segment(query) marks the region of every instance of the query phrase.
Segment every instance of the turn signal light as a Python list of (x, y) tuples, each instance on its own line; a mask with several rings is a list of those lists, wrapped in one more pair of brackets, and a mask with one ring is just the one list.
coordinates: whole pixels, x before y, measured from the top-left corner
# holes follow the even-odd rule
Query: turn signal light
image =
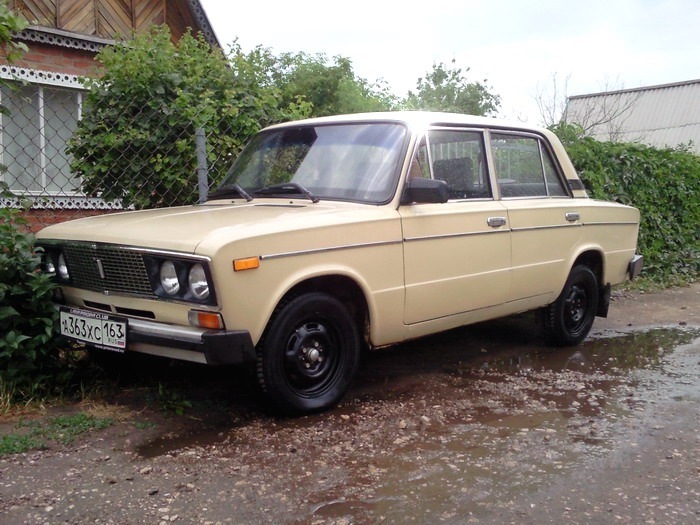
[(257, 269), (260, 265), (260, 261), (259, 257), (252, 257), (248, 258), (235, 260), (233, 262), (234, 271), (240, 271), (253, 269)]
[(188, 315), (190, 324), (198, 327), (210, 329), (224, 329), (224, 324), (223, 319), (219, 313), (191, 310)]

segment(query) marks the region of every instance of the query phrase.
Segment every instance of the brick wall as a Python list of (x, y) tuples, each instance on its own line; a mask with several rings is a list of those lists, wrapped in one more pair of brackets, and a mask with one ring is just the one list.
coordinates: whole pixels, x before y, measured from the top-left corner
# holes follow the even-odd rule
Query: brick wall
[[(12, 64), (17, 67), (49, 71), (81, 76), (95, 76), (98, 72), (99, 63), (95, 59), (96, 53), (91, 51), (55, 46), (39, 43), (28, 43), (29, 51), (19, 60)], [(1, 57), (0, 62), (4, 62)]]
[(29, 231), (35, 233), (47, 226), (63, 222), (70, 220), (112, 213), (116, 213), (119, 211), (105, 210), (67, 210), (45, 209), (47, 210), (36, 209), (23, 212), (22, 216), (29, 221)]

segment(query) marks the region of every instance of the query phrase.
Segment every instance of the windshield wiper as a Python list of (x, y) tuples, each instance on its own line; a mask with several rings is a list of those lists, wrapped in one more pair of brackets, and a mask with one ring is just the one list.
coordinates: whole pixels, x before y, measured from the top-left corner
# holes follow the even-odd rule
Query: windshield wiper
[(249, 202), (253, 200), (253, 197), (244, 190), (239, 184), (235, 183), (235, 184), (224, 186), (219, 188), (213, 192), (209, 195), (208, 200), (216, 198), (225, 198), (225, 197), (237, 194)]
[(301, 194), (310, 200), (314, 203), (318, 203), (320, 199), (303, 186), (300, 184), (293, 182), (279, 184), (265, 187), (255, 191), (254, 194), (261, 195), (294, 194)]

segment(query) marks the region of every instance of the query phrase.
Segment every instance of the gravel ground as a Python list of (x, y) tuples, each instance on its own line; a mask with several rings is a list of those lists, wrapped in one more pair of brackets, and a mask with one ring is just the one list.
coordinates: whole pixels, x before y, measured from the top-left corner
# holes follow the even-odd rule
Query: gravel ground
[[(532, 316), (525, 315), (457, 330), (365, 356), (360, 377), (345, 401), (329, 413), (295, 419), (277, 419), (261, 411), (243, 371), (145, 362), (114, 393), (80, 405), (47, 408), (43, 413), (0, 420), (0, 433), (14, 432), (32, 422), (80, 411), (115, 418), (111, 427), (83, 435), (69, 445), (50, 444), (49, 449), (0, 457), (0, 524), (316, 523), (321, 524), (380, 523), (698, 523), (700, 519), (700, 285), (653, 294), (617, 293), (608, 319), (597, 319), (592, 336), (579, 348), (553, 349), (543, 345)], [(144, 376), (160, 387), (160, 405), (151, 401), (154, 389), (144, 387)], [(181, 416), (162, 410), (164, 396), (170, 408), (185, 410)]]

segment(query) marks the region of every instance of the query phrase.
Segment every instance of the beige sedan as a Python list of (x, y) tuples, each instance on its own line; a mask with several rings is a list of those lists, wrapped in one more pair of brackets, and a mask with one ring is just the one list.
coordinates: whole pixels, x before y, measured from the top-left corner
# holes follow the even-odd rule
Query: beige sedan
[(210, 364), (255, 363), (257, 379), (265, 398), (277, 409), (291, 415), (331, 408), (344, 396), (356, 372), (361, 349), (382, 347), (460, 326), (530, 310), (542, 310), (546, 339), (557, 345), (576, 345), (586, 337), (596, 316), (607, 316), (611, 287), (639, 273), (643, 259), (635, 253), (640, 213), (633, 207), (590, 199), (557, 137), (547, 130), (491, 119), (444, 113), (398, 112), (329, 117), (276, 125), (259, 132), (235, 162), (222, 185), (201, 205), (124, 213), (49, 226), (38, 235), (46, 254), (45, 267), (61, 286), (56, 300), (61, 313), (60, 334), (107, 352), (140, 352)]

